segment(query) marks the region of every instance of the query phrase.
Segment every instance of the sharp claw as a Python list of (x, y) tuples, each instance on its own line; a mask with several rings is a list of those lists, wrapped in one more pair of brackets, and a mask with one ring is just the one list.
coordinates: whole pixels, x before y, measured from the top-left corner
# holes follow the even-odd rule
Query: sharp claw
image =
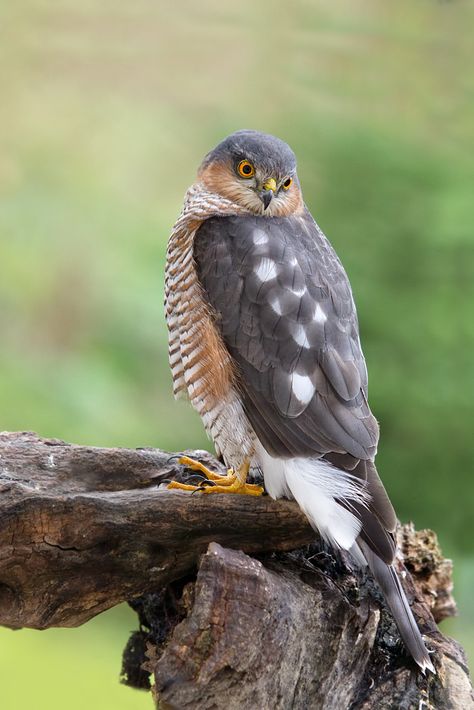
[(174, 461), (180, 460), (179, 459), (183, 456), (180, 454), (174, 454), (167, 459), (166, 463), (168, 464)]
[(199, 486), (199, 487), (197, 486), (194, 491), (191, 492), (191, 495), (194, 495), (195, 493), (202, 492), (204, 491), (204, 487)]
[(207, 483), (208, 479), (203, 476), (199, 474), (194, 474), (196, 475), (190, 475), (187, 479), (186, 477), (186, 482), (190, 482), (195, 481), (202, 483)]
[(204, 477), (203, 476), (202, 487), (204, 488), (208, 486), (212, 486), (211, 487), (216, 485), (216, 482), (211, 480)]
[[(205, 477), (198, 473), (196, 473), (187, 477), (186, 477), (184, 481), (180, 481), (188, 484), (192, 484), (194, 480), (199, 483), (210, 482)], [(163, 480), (159, 482), (163, 484), (168, 484), (177, 480), (173, 478), (168, 478)]]

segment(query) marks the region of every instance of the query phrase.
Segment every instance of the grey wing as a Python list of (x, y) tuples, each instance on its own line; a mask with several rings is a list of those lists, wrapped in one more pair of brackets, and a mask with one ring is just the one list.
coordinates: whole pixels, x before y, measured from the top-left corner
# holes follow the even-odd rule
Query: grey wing
[(340, 458), (346, 469), (355, 468), (359, 460), (371, 460), (375, 455), (378, 438), (378, 426), (367, 404), (367, 372), (360, 346), (356, 313), (348, 278), (333, 249), (307, 212), (304, 216), (283, 218), (247, 217), (212, 218), (203, 223), (196, 234), (194, 252), (198, 275), (206, 296), (216, 314), (217, 325), (227, 347), (237, 364), (245, 410), (254, 429), (268, 452), (277, 456), (333, 455)]

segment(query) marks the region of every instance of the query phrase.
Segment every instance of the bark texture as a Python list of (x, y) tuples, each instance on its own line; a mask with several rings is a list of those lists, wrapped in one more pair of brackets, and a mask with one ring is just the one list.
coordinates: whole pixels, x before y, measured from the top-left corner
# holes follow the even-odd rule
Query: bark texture
[[(310, 542), (315, 536), (302, 513), (290, 502), (275, 502), (268, 498), (190, 494), (166, 490), (165, 480), (188, 480), (190, 474), (165, 452), (158, 450), (105, 449), (70, 445), (61, 441), (40, 439), (32, 433), (2, 433), (0, 437), (0, 624), (14, 628), (25, 626), (40, 629), (52, 626), (77, 626), (116, 604), (161, 587), (195, 569), (199, 557), (212, 540), (253, 553), (276, 549), (285, 550)], [(222, 466), (203, 450), (184, 452), (222, 470)]]
[[(0, 433), (0, 623), (13, 627), (75, 626), (123, 600), (130, 600), (140, 619), (140, 628), (131, 638), (124, 655), (123, 679), (136, 687), (148, 687), (151, 675), (157, 708), (278, 708), (353, 709), (357, 708), (450, 709), (474, 707), (465, 658), (458, 644), (440, 634), (434, 622), (454, 614), (450, 562), (442, 558), (433, 533), (406, 526), (398, 532), (408, 571), (404, 586), (433, 654), (438, 675), (424, 678), (405, 654), (394, 625), (371, 578), (349, 569), (347, 560), (324, 547), (293, 502), (238, 496), (189, 494), (165, 490), (163, 483), (172, 478), (186, 480), (192, 475), (164, 452), (150, 449), (131, 450), (79, 447), (25, 433)], [(204, 452), (185, 452), (219, 470), (220, 464)]]
[[(143, 629), (134, 639), (134, 648), (142, 647), (141, 667), (153, 674), (156, 707), (189, 710), (193, 708), (239, 710), (243, 708), (314, 710), (459, 710), (474, 707), (474, 701), (465, 657), (459, 645), (438, 631), (428, 603), (410, 577), (405, 578), (405, 587), (433, 656), (438, 675), (424, 677), (404, 651), (391, 615), (385, 608), (372, 579), (352, 574), (343, 559), (322, 549), (318, 543), (290, 553), (264, 554), (258, 561), (239, 551), (226, 549), (212, 542), (201, 561), (196, 579), (134, 602)], [(415, 547), (422, 545), (424, 534), (418, 535), (408, 528), (402, 532)], [(124, 658), (124, 675), (133, 664), (127, 647)], [(433, 584), (430, 595), (437, 594), (437, 587)]]

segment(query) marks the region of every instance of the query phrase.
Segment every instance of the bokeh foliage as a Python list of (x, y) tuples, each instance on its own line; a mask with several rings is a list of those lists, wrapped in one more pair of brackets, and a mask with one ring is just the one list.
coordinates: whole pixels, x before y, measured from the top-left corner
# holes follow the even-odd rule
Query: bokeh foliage
[[(29, 429), (79, 443), (125, 446), (154, 445), (169, 449), (208, 445), (196, 415), (171, 398), (162, 307), (163, 269), (167, 236), (200, 159), (218, 140), (239, 127), (253, 127), (280, 135), (295, 148), (307, 203), (340, 254), (353, 283), (369, 371), (371, 404), (383, 428), (378, 465), (401, 518), (436, 529), (457, 566), (462, 617), (457, 633), (468, 646), (474, 624), (474, 611), (469, 592), (474, 569), (472, 456), (470, 446), (474, 414), (474, 202), (473, 5), (467, 2), (401, 1), (394, 5), (371, 0), (218, 3), (214, 0), (171, 2), (146, 0), (122, 1), (25, 0), (0, 3), (1, 46), (0, 162), (0, 429)], [(119, 661), (118, 631), (125, 617), (118, 615), (76, 632), (19, 633), (0, 631), (1, 680), (10, 708), (24, 708), (33, 696), (36, 708), (76, 707), (65, 685), (55, 693), (39, 673), (32, 696), (28, 684), (9, 695), (17, 669), (56, 663), (57, 642), (70, 649), (89, 632), (91, 645), (101, 643), (108, 665), (84, 655), (73, 657), (87, 686), (94, 664), (106, 677), (94, 708), (120, 707), (110, 694), (116, 679), (108, 676), (111, 656)], [(150, 706), (149, 700), (123, 689), (125, 708)]]

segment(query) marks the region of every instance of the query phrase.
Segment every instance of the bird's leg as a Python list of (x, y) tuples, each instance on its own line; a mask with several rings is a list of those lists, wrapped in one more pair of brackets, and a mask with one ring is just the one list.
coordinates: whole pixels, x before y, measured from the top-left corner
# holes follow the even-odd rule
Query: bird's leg
[(210, 470), (203, 464), (183, 455), (178, 462), (193, 470), (202, 473), (213, 485), (193, 485), (180, 483), (173, 481), (168, 485), (168, 489), (175, 489), (193, 491), (199, 490), (204, 493), (233, 493), (257, 496), (263, 494), (263, 488), (260, 486), (246, 483), (246, 481), (250, 466), (249, 461), (245, 461), (236, 471), (230, 468), (224, 476)]

